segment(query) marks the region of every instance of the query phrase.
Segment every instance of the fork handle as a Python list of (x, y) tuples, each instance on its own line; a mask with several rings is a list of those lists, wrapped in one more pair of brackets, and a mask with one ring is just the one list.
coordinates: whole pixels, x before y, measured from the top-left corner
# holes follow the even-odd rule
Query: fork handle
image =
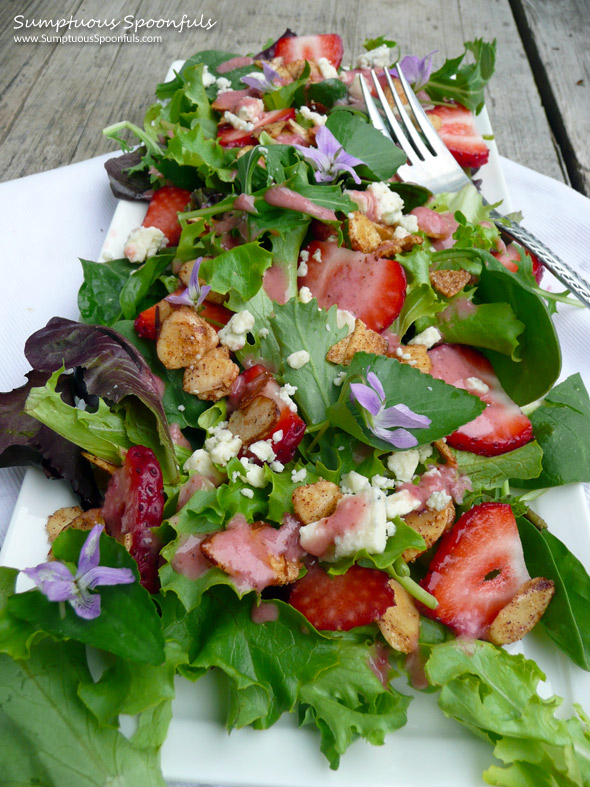
[(500, 230), (536, 255), (549, 271), (573, 294), (588, 307), (590, 307), (590, 284), (566, 264), (553, 252), (538, 239), (520, 225), (502, 216), (496, 211), (492, 211), (491, 216)]

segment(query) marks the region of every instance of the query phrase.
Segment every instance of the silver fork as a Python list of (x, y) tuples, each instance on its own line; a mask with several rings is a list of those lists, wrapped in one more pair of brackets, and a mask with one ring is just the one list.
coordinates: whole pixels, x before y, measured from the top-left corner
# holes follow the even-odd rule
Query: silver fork
[[(400, 146), (406, 155), (409, 163), (401, 166), (396, 172), (402, 180), (419, 184), (436, 193), (443, 191), (455, 192), (471, 182), (444, 144), (434, 128), (398, 64), (397, 73), (408, 103), (422, 136), (418, 132), (398, 93), (387, 68), (385, 74), (400, 120), (395, 116), (373, 69), (371, 72), (372, 79), (387, 122), (380, 113), (364, 79), (360, 80), (363, 95), (372, 124), (387, 137)], [(490, 215), (501, 231), (535, 254), (550, 272), (585, 305), (590, 307), (590, 285), (538, 239), (522, 227), (493, 210)]]

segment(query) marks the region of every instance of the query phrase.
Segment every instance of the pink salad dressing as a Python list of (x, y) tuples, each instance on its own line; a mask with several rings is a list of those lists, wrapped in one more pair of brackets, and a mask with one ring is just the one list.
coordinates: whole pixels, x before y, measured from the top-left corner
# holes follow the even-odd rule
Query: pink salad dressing
[(372, 671), (380, 681), (383, 686), (387, 687), (389, 682), (388, 678), (391, 668), (389, 662), (389, 650), (380, 642), (376, 641), (374, 649), (372, 653), (369, 657), (368, 665)]
[(255, 213), (257, 212), (254, 206), (255, 199), (253, 195), (244, 194), (240, 194), (234, 202), (234, 209), (250, 213)]
[(191, 535), (183, 536), (174, 556), (171, 562), (172, 567), (177, 573), (181, 574), (191, 580), (196, 580), (210, 569), (213, 566), (200, 549), (200, 545), (206, 537), (206, 534)]
[(321, 558), (329, 554), (336, 538), (353, 529), (362, 521), (369, 505), (368, 501), (365, 495), (361, 493), (356, 495), (343, 496), (339, 501), (333, 514), (304, 527), (300, 532), (300, 544), (308, 553)]
[(223, 74), (233, 70), (245, 66), (254, 64), (254, 59), (249, 56), (236, 56), (220, 64), (217, 68), (217, 73)]
[(444, 492), (452, 497), (455, 502), (461, 503), (465, 492), (472, 489), (469, 477), (458, 473), (456, 469), (447, 465), (441, 465), (437, 467), (429, 464), (427, 471), (421, 476), (418, 485), (410, 482), (402, 484), (395, 491), (407, 490), (422, 503), (421, 507), (425, 507), (427, 499), (435, 492)]
[(187, 439), (183, 434), (178, 424), (174, 423), (169, 424), (169, 429), (172, 440), (174, 444), (191, 450), (192, 448), (190, 443)]
[(285, 268), (276, 263), (265, 271), (263, 278), (263, 288), (270, 299), (281, 304), (286, 303), (289, 298), (289, 283), (287, 274)]
[(316, 204), (311, 200), (292, 190), (284, 186), (274, 186), (265, 191), (264, 198), (267, 203), (273, 206), (296, 211), (310, 215), (322, 221), (336, 221), (336, 215), (332, 210)]
[(279, 616), (279, 610), (277, 605), (271, 602), (261, 602), (259, 605), (253, 604), (251, 610), (251, 619), (253, 623), (260, 624), (276, 621)]
[(180, 490), (177, 505), (177, 511), (183, 508), (189, 501), (192, 496), (198, 491), (204, 489), (214, 489), (215, 485), (212, 480), (201, 474), (195, 473), (183, 484)]

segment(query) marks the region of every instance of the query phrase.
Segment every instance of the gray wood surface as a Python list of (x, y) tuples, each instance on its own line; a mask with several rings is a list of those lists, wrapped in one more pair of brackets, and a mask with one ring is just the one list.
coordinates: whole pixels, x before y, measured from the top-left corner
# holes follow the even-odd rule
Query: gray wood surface
[[(342, 0), (297, 0), (244, 0), (206, 0), (197, 10), (178, 0), (103, 0), (58, 0), (4, 1), (0, 7), (0, 179), (7, 180), (81, 160), (113, 149), (113, 144), (101, 136), (102, 127), (124, 118), (139, 123), (152, 100), (154, 87), (165, 73), (170, 62), (204, 48), (224, 48), (240, 52), (257, 50), (269, 35), (278, 35), (288, 26), (300, 33), (328, 31), (341, 33), (345, 44), (345, 62), (359, 52), (363, 39), (385, 33), (399, 42), (403, 52), (424, 54), (437, 48), (436, 63), (461, 52), (463, 41), (477, 37), (498, 38), (498, 70), (488, 91), (487, 103), (501, 153), (529, 167), (568, 182), (559, 147), (555, 143), (521, 36), (508, 0)], [(117, 33), (122, 32), (124, 17), (180, 20), (184, 12), (192, 19), (202, 17), (217, 22), (212, 29), (161, 30), (161, 43), (36, 43), (15, 43), (14, 33), (39, 33), (13, 29), (16, 13), (29, 19), (90, 18), (122, 20)], [(580, 158), (587, 155), (576, 123), (583, 113), (573, 104), (563, 116), (566, 137)], [(539, 23), (534, 27), (546, 68), (551, 68), (551, 30)], [(577, 38), (583, 43), (583, 29), (589, 29), (588, 15), (578, 18)], [(554, 4), (572, 8), (587, 4), (590, 0), (560, 0)], [(531, 8), (553, 6), (553, 0), (528, 3)], [(553, 32), (559, 27), (559, 14), (551, 14)], [(562, 40), (568, 37), (564, 26)]]

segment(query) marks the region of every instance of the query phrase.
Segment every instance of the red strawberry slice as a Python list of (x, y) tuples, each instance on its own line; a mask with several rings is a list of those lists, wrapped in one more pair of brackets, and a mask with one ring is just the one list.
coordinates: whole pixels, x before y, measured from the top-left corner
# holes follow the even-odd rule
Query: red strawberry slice
[(154, 192), (142, 225), (146, 227), (155, 227), (161, 230), (168, 240), (168, 246), (176, 246), (180, 238), (181, 230), (177, 214), (185, 210), (190, 201), (191, 191), (173, 186), (164, 186)]
[(473, 113), (461, 105), (445, 105), (426, 110), (431, 119), (437, 118), (440, 122), (440, 127), (435, 123), (439, 135), (451, 153), (462, 167), (479, 167), (487, 163), (489, 155), (489, 151), (483, 138), (476, 126)]
[(295, 108), (286, 108), (264, 112), (258, 120), (254, 122), (252, 131), (246, 131), (234, 128), (230, 123), (220, 123), (218, 127), (217, 140), (222, 147), (242, 147), (246, 145), (257, 145), (258, 141), (254, 133), (275, 122), (284, 121), (295, 118)]
[(277, 442), (273, 442), (273, 448), (277, 460), (283, 464), (286, 464), (292, 460), (295, 454), (297, 447), (302, 439), (306, 429), (306, 424), (297, 413), (293, 412), (287, 407), (283, 407), (280, 413), (279, 419), (273, 430), (273, 435), (278, 432), (282, 432), (282, 438)]
[(504, 391), (490, 363), (482, 354), (471, 348), (461, 345), (441, 344), (428, 352), (432, 364), (431, 375), (456, 387), (466, 390), (482, 399), (487, 404), (486, 408), (476, 419), (461, 427), (447, 438), (448, 444), (457, 449), (485, 456), (496, 456), (513, 450), (529, 442), (533, 437), (532, 425), (528, 418)]
[(212, 327), (217, 331), (227, 324), (233, 315), (226, 307), (221, 304), (206, 301), (203, 302), (202, 306), (199, 310), (199, 316), (211, 323)]
[(354, 565), (344, 574), (331, 577), (318, 565), (314, 563), (308, 567), (308, 573), (294, 584), (288, 601), (307, 618), (314, 627), (321, 630), (346, 631), (357, 626), (368, 625), (383, 615), (387, 609), (395, 604), (394, 592), (389, 583), (389, 576), (384, 572)]
[(537, 256), (528, 251), (526, 251), (516, 243), (510, 243), (504, 250), (491, 253), (511, 272), (516, 272), (518, 269), (518, 263), (521, 259), (521, 253), (523, 252), (531, 259), (532, 265), (532, 274), (538, 285), (543, 277), (544, 268)]
[(214, 109), (221, 112), (228, 110), (233, 112), (236, 106), (242, 99), (255, 95), (259, 95), (258, 91), (248, 88), (249, 89), (235, 90), (229, 90), (219, 94), (211, 106)]
[(319, 35), (295, 36), (281, 38), (276, 42), (275, 57), (282, 57), (285, 63), (290, 63), (299, 60), (318, 62), (320, 58), (326, 58), (335, 68), (339, 68), (343, 55), (343, 45), (341, 37), (336, 34), (323, 34)]
[[(405, 300), (406, 288), (406, 278), (402, 266), (393, 259), (381, 258), (339, 247), (335, 243), (314, 241), (305, 248), (309, 255), (307, 274), (298, 280), (299, 287), (308, 286), (320, 307), (327, 308), (335, 304), (341, 309), (348, 310), (374, 331), (381, 332), (399, 315)], [(322, 262), (314, 258), (318, 251)]]
[(122, 467), (116, 470), (108, 484), (102, 511), (108, 534), (120, 540), (130, 540), (129, 552), (138, 564), (142, 584), (149, 592), (157, 592), (159, 587), (158, 568), (158, 558), (161, 545), (158, 538), (149, 529), (161, 525), (164, 505), (163, 479), (160, 466), (152, 450), (144, 446), (133, 446), (127, 451)]
[(443, 537), (421, 585), (439, 601), (436, 610), (423, 609), (424, 614), (436, 619), (450, 627), (457, 635), (476, 638), (484, 637), (487, 629), (498, 613), (514, 596), (519, 587), (530, 578), (525, 565), (522, 548), (514, 515), (509, 505), (491, 502), (479, 505), (462, 515), (451, 531)]
[(143, 311), (137, 316), (134, 322), (134, 328), (137, 335), (141, 338), (149, 339), (155, 341), (157, 338), (156, 315), (158, 304), (154, 304), (154, 305)]

